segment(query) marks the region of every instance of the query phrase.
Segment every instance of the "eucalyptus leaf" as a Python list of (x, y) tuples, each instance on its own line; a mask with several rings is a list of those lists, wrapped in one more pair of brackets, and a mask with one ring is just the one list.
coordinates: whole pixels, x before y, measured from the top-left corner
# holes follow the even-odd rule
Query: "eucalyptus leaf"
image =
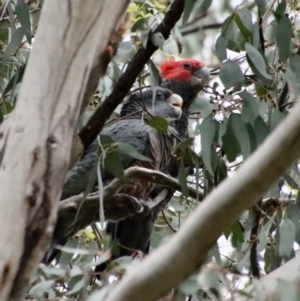
[(9, 114), (13, 111), (14, 107), (9, 103), (7, 101), (3, 101), (0, 105), (0, 109), (2, 113), (3, 111), (3, 115), (5, 115)]
[(1, 28), (0, 26), (0, 41), (6, 44), (8, 44), (9, 36), (9, 32), (8, 28)]
[(202, 122), (200, 126), (201, 138), (201, 153), (203, 161), (208, 171), (212, 176), (215, 172), (215, 168), (212, 163), (212, 144), (214, 140), (218, 127), (217, 122), (213, 119), (212, 115), (208, 115)]
[(6, 60), (9, 56), (13, 54), (21, 44), (25, 33), (25, 31), (22, 27), (18, 27), (13, 34), (10, 42), (4, 54), (4, 60)]
[(136, 151), (136, 149), (130, 145), (131, 144), (119, 142), (118, 144), (118, 148), (120, 152), (120, 153), (129, 155), (130, 156), (138, 160), (148, 162), (152, 162), (152, 160), (143, 155)]
[(197, 279), (197, 275), (194, 274), (186, 279), (180, 283), (178, 287), (180, 292), (181, 292), (186, 295), (191, 295), (195, 293), (199, 288), (200, 287), (198, 282)]
[(203, 118), (204, 118), (211, 114), (214, 108), (213, 104), (211, 104), (207, 98), (203, 97), (197, 97), (193, 102), (190, 107), (190, 113), (197, 112), (199, 112)]
[(288, 85), (289, 91), (290, 91), (295, 95), (293, 96), (298, 96), (299, 94), (299, 89), (298, 85), (299, 79), (295, 73), (294, 73), (290, 67), (289, 65), (286, 69), (286, 73), (285, 74)]
[(241, 245), (244, 241), (243, 230), (242, 232), (241, 224), (238, 222), (236, 222), (232, 228), (231, 231), (231, 242), (233, 247), (237, 247), (241, 246)]
[(150, 38), (150, 39), (153, 44), (154, 45), (160, 48), (162, 48), (164, 43), (165, 43), (165, 39), (162, 34), (161, 32), (157, 32), (157, 33), (152, 34)]
[(23, 1), (25, 0), (18, 0), (16, 5), (15, 8), (15, 12), (21, 25), (24, 29), (24, 33), (26, 37), (29, 44), (31, 44), (31, 23), (29, 13), (29, 9), (28, 5)]
[(67, 269), (69, 266), (70, 262), (74, 256), (78, 247), (78, 239), (72, 239), (68, 241), (65, 246), (66, 247), (69, 249), (73, 249), (75, 251), (71, 252), (65, 252), (63, 248), (61, 255), (59, 259), (59, 263), (62, 268)]
[(181, 186), (182, 190), (182, 195), (186, 197), (188, 197), (188, 189), (186, 176), (185, 167), (182, 160), (181, 159), (178, 175), (178, 180)]
[(243, 7), (242, 8), (238, 10), (238, 11), (235, 15), (234, 19), (244, 37), (247, 39), (248, 39), (252, 36), (253, 30), (252, 14), (247, 8)]
[(215, 259), (218, 265), (221, 266), (222, 266), (222, 262), (219, 248), (220, 248), (218, 244), (218, 243), (217, 241), (211, 250), (212, 255)]
[(257, 246), (257, 252), (260, 252), (264, 250), (267, 244), (269, 235), (269, 232), (272, 225), (273, 224), (275, 215), (273, 215), (261, 228), (259, 234), (259, 238)]
[(17, 84), (21, 82), (21, 80), (22, 80), (26, 65), (23, 65), (19, 67), (18, 65), (17, 70), (13, 77), (10, 79), (3, 92), (3, 94), (4, 96), (13, 89), (14, 89)]
[(100, 141), (102, 146), (108, 145), (113, 143), (115, 142), (110, 136), (106, 135), (104, 135), (100, 134)]
[(269, 130), (267, 126), (263, 120), (261, 116), (257, 116), (254, 123), (254, 127), (256, 135), (257, 142), (257, 146), (258, 145), (262, 144), (264, 140), (265, 140), (269, 133)]
[(29, 294), (38, 297), (42, 297), (45, 293), (46, 292), (54, 285), (55, 281), (53, 280), (48, 280), (40, 282), (35, 285), (29, 290)]
[(223, 158), (219, 157), (218, 159), (217, 174), (217, 184), (219, 184), (224, 180), (227, 178), (227, 167), (225, 163)]
[(258, 11), (262, 14), (264, 14), (266, 10), (266, 1), (264, 0), (255, 0), (255, 2), (258, 8)]
[(279, 226), (279, 235), (280, 237), (279, 244), (278, 248), (279, 256), (290, 256), (291, 253), (293, 249), (293, 244), (295, 240), (295, 238), (296, 232), (294, 223), (289, 219), (287, 218), (283, 218)]
[(295, 204), (291, 202), (289, 202), (286, 206), (286, 217), (290, 219), (294, 224), (296, 233), (297, 235), (300, 232), (299, 221), (300, 210), (297, 204)]
[(161, 232), (155, 231), (153, 231), (150, 238), (150, 242), (152, 247), (154, 248), (158, 248), (161, 244), (163, 240), (163, 236)]
[(178, 150), (185, 151), (186, 149), (191, 147), (194, 141), (194, 138), (193, 137), (189, 137), (179, 142), (176, 146), (174, 152), (177, 152)]
[(262, 80), (264, 84), (270, 86), (272, 82), (273, 77), (269, 74), (268, 67), (265, 60), (263, 56), (254, 46), (249, 43), (246, 43), (245, 46), (247, 58), (247, 60), (253, 71), (258, 77), (258, 78)]
[(212, 0), (200, 0), (202, 1), (199, 8), (200, 8), (201, 13), (203, 13), (207, 12), (207, 11), (210, 7), (212, 3)]
[(224, 21), (222, 27), (221, 34), (224, 38), (226, 42), (226, 46), (228, 42), (228, 41), (233, 39), (234, 35), (234, 26), (236, 26), (235, 22), (234, 21), (234, 15), (231, 15)]
[(112, 79), (114, 84), (117, 83), (117, 82), (122, 74), (122, 72), (117, 63), (113, 60), (112, 62), (113, 68), (113, 74)]
[(270, 120), (270, 131), (274, 130), (277, 125), (286, 117), (287, 113), (283, 113), (281, 112), (276, 108), (274, 108), (271, 115)]
[(183, 14), (182, 21), (183, 24), (186, 23), (186, 22), (189, 18), (192, 11), (196, 2), (198, 1), (196, 0), (186, 0), (185, 3)]
[(105, 286), (99, 290), (96, 290), (91, 293), (86, 300), (87, 301), (101, 301), (106, 300), (107, 297), (109, 293), (114, 287), (114, 285), (112, 284), (110, 285)]
[(244, 82), (244, 76), (239, 66), (234, 62), (230, 60), (229, 60), (222, 64), (219, 74), (219, 76), (226, 89), (230, 89), (232, 87), (236, 85)]
[(283, 16), (280, 20), (278, 25), (277, 32), (276, 36), (278, 49), (279, 57), (282, 62), (285, 62), (289, 56), (290, 52), (290, 44), (292, 36), (292, 25), (290, 19), (287, 17)]
[(157, 117), (153, 118), (148, 121), (148, 125), (152, 126), (152, 127), (161, 132), (166, 132), (168, 128), (168, 124), (167, 120), (161, 117)]
[(295, 73), (298, 80), (297, 82), (300, 83), (300, 55), (296, 54), (295, 54), (291, 56), (289, 60), (289, 68)]
[(284, 14), (286, 10), (286, 0), (282, 0), (278, 5), (275, 11), (275, 14), (274, 14), (276, 18), (277, 22), (280, 21), (280, 20)]
[(258, 48), (260, 44), (259, 27), (259, 26), (258, 22), (255, 22), (253, 26), (252, 44), (254, 47)]
[(74, 277), (79, 275), (83, 275), (83, 270), (79, 267), (75, 265), (74, 265), (70, 271), (69, 274), (70, 272), (70, 277)]
[(259, 114), (258, 106), (257, 101), (250, 93), (246, 92), (242, 92), (238, 94), (243, 100), (242, 111), (242, 115), (241, 115), (244, 122), (247, 122), (253, 125), (254, 126), (255, 119)]
[(225, 60), (227, 59), (226, 41), (224, 37), (221, 34), (217, 39), (215, 47), (215, 52), (218, 58), (218, 59), (221, 63)]
[(150, 60), (149, 68), (150, 72), (150, 75), (153, 87), (154, 86), (158, 86), (160, 83), (160, 75), (158, 70), (156, 66), (153, 62), (154, 61)]
[(86, 287), (86, 282), (84, 276), (74, 276), (76, 277), (72, 277), (69, 282), (68, 285), (69, 291), (68, 289), (67, 295), (72, 295), (79, 292), (81, 290)]
[(119, 152), (118, 149), (114, 149), (110, 150), (105, 153), (104, 164), (106, 170), (115, 176), (122, 179), (124, 176), (124, 170), (122, 160)]
[(239, 143), (242, 154), (244, 159), (246, 159), (251, 153), (251, 145), (249, 137), (246, 126), (242, 119), (241, 115), (239, 114), (232, 113), (229, 118), (231, 123), (232, 128), (236, 138)]
[(121, 56), (126, 56), (131, 53), (134, 49), (132, 43), (129, 41), (123, 41), (119, 43), (118, 48), (116, 55), (116, 58), (123, 57)]
[(173, 197), (169, 202), (168, 205), (169, 206), (171, 207), (178, 212), (184, 211), (185, 208), (179, 203), (178, 199), (177, 199)]
[(198, 275), (197, 280), (199, 284), (201, 287), (202, 288), (206, 290), (214, 288), (214, 289), (219, 290), (221, 281), (220, 280), (220, 274), (218, 270), (216, 269), (208, 269), (206, 270), (202, 270), (200, 274)]
[(221, 139), (222, 144), (222, 148), (225, 152), (228, 160), (229, 162), (233, 162), (237, 157), (240, 153), (240, 148), (239, 143), (236, 138), (235, 134), (233, 130), (232, 122), (229, 119), (227, 124), (225, 134), (224, 134), (220, 137)]
[(244, 268), (248, 266), (249, 262), (250, 254), (250, 247), (245, 254), (245, 251), (244, 253), (243, 251), (244, 255), (235, 266), (235, 267), (239, 273), (242, 273)]
[(49, 278), (49, 277), (54, 276), (58, 277), (62, 277), (66, 275), (67, 271), (61, 268), (57, 267), (53, 267), (44, 265), (45, 264), (40, 264), (39, 269), (43, 272), (45, 276)]

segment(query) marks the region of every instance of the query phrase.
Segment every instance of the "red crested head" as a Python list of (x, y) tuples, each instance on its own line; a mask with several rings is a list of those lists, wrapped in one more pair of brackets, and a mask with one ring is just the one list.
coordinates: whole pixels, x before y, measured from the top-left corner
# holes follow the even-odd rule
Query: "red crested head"
[(190, 80), (192, 76), (195, 71), (201, 69), (199, 68), (206, 67), (204, 63), (195, 59), (185, 59), (177, 61), (173, 59), (169, 59), (164, 61), (159, 65), (159, 68), (161, 75), (163, 79), (175, 80), (190, 81)]

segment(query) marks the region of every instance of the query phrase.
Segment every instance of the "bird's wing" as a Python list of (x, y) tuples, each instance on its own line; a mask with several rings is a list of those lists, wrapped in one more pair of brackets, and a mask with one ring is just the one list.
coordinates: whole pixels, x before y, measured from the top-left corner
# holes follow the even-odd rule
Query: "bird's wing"
[(88, 148), (84, 155), (82, 159), (76, 163), (72, 170), (68, 172), (66, 180), (63, 189), (61, 199), (63, 200), (67, 198), (84, 192), (86, 187), (89, 182), (90, 177), (93, 169), (93, 167), (98, 158), (97, 151), (97, 145), (99, 144), (95, 140)]
[[(116, 142), (122, 142), (130, 144), (138, 152), (142, 154), (147, 147), (149, 142), (149, 126), (145, 125), (142, 120), (130, 119), (132, 120), (124, 119), (126, 120), (121, 120), (104, 128), (100, 134), (109, 136)], [(81, 160), (77, 162), (73, 168), (68, 174), (64, 185), (61, 200), (84, 192), (89, 182), (94, 166), (98, 159), (97, 149), (98, 143), (96, 139), (89, 147)], [(129, 167), (133, 159), (127, 155), (122, 156), (123, 166), (125, 168)], [(105, 173), (102, 175), (103, 181), (109, 180), (112, 177)], [(92, 184), (95, 185), (96, 178)]]
[[(115, 142), (122, 143), (126, 143), (135, 149), (138, 153), (143, 154), (149, 145), (149, 139), (150, 135), (153, 135), (153, 130), (141, 119), (124, 119), (117, 122), (105, 128), (101, 133), (101, 135), (105, 135), (111, 137)], [(134, 158), (123, 154), (122, 159), (123, 166), (125, 169), (129, 167)]]

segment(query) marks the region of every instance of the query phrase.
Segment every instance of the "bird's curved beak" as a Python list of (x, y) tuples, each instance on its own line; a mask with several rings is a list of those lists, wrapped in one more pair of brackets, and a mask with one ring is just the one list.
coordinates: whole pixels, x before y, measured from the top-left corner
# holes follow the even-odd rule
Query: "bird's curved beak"
[(192, 74), (191, 82), (191, 86), (196, 89), (200, 91), (205, 85), (208, 81), (210, 77), (210, 73), (209, 69), (205, 67), (203, 67), (196, 69)]
[(168, 102), (174, 109), (176, 116), (178, 116), (179, 119), (182, 113), (182, 106), (183, 102), (182, 98), (178, 95), (176, 94), (172, 94), (167, 100)]

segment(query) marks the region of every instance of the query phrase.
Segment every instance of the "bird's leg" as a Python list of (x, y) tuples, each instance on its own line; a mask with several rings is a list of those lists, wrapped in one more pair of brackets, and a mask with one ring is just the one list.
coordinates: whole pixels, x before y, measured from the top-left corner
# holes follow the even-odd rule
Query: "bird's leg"
[(144, 258), (145, 258), (146, 254), (143, 252), (139, 250), (134, 250), (131, 256), (133, 259), (136, 259), (140, 260)]

